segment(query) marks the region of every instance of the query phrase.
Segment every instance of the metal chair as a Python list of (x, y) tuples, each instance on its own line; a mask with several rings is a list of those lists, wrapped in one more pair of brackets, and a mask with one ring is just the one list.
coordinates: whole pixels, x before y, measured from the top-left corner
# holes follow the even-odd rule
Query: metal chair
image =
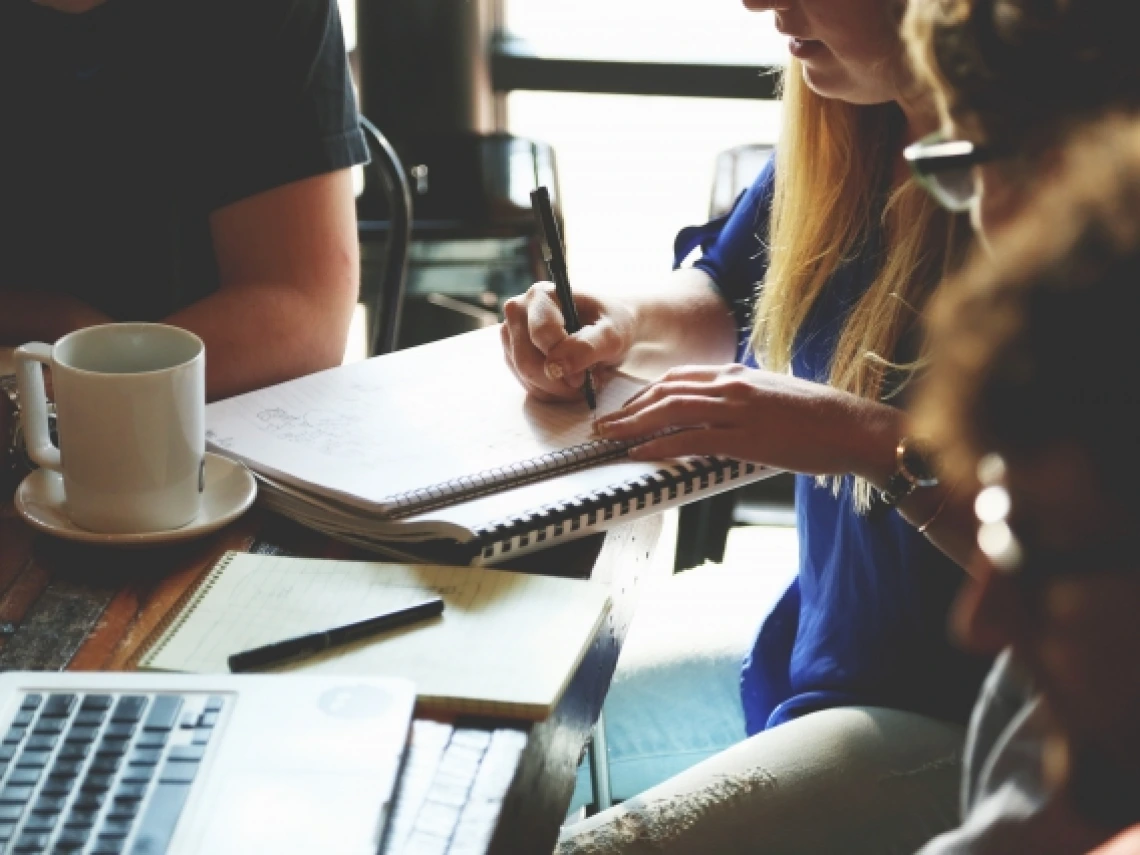
[(379, 282), (370, 290), (368, 344), (370, 356), (391, 353), (396, 349), (408, 269), (408, 258), (412, 232), (413, 212), (411, 191), (405, 170), (393, 147), (374, 125), (362, 116), (361, 125), (369, 145), (371, 160), (366, 176), (375, 176), (386, 198), (388, 215), (387, 240)]

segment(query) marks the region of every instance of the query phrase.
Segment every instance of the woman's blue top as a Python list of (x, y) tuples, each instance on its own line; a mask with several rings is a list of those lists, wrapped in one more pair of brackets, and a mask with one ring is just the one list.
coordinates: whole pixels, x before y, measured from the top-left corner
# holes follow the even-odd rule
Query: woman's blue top
[[(750, 735), (813, 711), (836, 706), (871, 705), (912, 711), (965, 723), (988, 664), (955, 649), (946, 627), (950, 602), (964, 578), (963, 571), (893, 510), (878, 504), (862, 516), (855, 511), (850, 478), (837, 495), (808, 476), (796, 475), (795, 504), (800, 554), (798, 576), (763, 622), (742, 667), (741, 687), (747, 730)], [(677, 266), (699, 246), (703, 254), (693, 265), (710, 275), (737, 318), (741, 334), (740, 360), (752, 363), (747, 347), (752, 307), (769, 262), (766, 241), (775, 171), (771, 161), (751, 188), (742, 194), (729, 214), (704, 226), (682, 230), (675, 245)], [(795, 342), (791, 368), (797, 377), (827, 383), (834, 350), (847, 315), (876, 276), (879, 262), (878, 235), (870, 235), (864, 251), (839, 267), (805, 320)]]

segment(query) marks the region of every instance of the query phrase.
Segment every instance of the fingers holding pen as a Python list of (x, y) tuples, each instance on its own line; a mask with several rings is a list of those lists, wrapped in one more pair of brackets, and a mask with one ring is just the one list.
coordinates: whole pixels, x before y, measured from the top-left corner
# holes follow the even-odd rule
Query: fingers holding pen
[[(535, 341), (530, 324), (531, 313), (529, 305), (533, 293), (536, 289), (532, 288), (527, 294), (508, 301), (504, 306), (504, 321), (501, 327), (501, 335), (505, 358), (510, 368), (530, 395), (545, 401), (572, 400), (578, 394), (559, 378), (549, 376), (546, 370), (547, 356)], [(558, 327), (563, 339), (567, 335)]]
[(578, 332), (569, 336), (547, 352), (548, 371), (565, 378), (568, 383), (576, 388), (582, 385), (585, 370), (593, 372), (595, 379), (611, 373), (608, 369), (621, 363), (633, 345), (633, 323), (629, 312), (618, 304), (602, 306), (592, 298), (581, 296), (576, 298), (584, 324)]
[[(510, 300), (504, 305), (504, 322), (501, 327), (501, 336), (506, 362), (530, 395), (542, 401), (574, 401), (580, 399), (585, 370), (576, 366), (593, 367), (596, 361), (594, 349), (589, 342), (590, 327), (571, 337), (563, 328), (563, 316), (554, 298), (551, 283), (538, 283), (525, 294)], [(595, 384), (613, 372), (593, 368)]]
[(570, 401), (580, 398), (586, 370), (590, 370), (596, 385), (600, 385), (625, 358), (634, 343), (635, 325), (632, 310), (622, 302), (580, 293), (574, 297), (582, 328), (573, 335), (566, 333), (563, 313), (557, 301), (555, 286), (548, 282), (540, 282), (531, 287), (526, 293), (510, 300), (504, 305), (504, 321), (501, 334), (507, 362), (526, 390), (538, 399)]
[(565, 317), (556, 297), (554, 284), (547, 282), (539, 282), (528, 292), (525, 304), (525, 321), (530, 340), (536, 348), (544, 354), (548, 354), (569, 336), (565, 328)]

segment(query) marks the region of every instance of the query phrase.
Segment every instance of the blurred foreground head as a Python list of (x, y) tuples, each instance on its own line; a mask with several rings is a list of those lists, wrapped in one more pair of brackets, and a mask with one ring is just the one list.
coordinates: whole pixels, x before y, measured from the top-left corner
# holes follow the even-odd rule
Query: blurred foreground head
[[(1075, 794), (1083, 809), (1110, 822), (1140, 818), (1140, 379), (1140, 123), (1116, 118), (1083, 133), (1060, 154), (1053, 180), (1001, 235), (988, 255), (980, 253), (941, 293), (931, 311), (931, 367), (914, 411), (919, 428), (942, 448), (948, 478), (978, 491), (979, 553), (976, 577), (959, 603), (955, 622), (969, 646), (995, 652), (1008, 646), (1036, 678), (1069, 745)], [(1098, 782), (1113, 781), (1102, 793)]]
[(949, 180), (976, 182), (974, 223), (988, 238), (1009, 223), (1032, 193), (1041, 174), (1052, 170), (1055, 151), (1074, 130), (1110, 115), (1140, 110), (1140, 56), (1135, 37), (1136, 4), (1125, 0), (910, 0), (903, 29), (917, 77), (933, 90), (941, 115), (943, 137), (986, 148), (994, 156), (962, 176), (949, 176)]

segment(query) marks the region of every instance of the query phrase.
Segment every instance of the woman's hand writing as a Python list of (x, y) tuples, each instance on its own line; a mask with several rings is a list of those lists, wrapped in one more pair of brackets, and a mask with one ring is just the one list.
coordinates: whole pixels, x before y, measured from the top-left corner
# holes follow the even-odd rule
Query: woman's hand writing
[(565, 321), (552, 283), (540, 282), (531, 287), (526, 293), (510, 300), (504, 306), (505, 321), (500, 329), (507, 362), (528, 393), (542, 401), (578, 400), (586, 369), (594, 369), (596, 381), (603, 379), (606, 371), (622, 362), (634, 344), (635, 324), (632, 310), (617, 300), (599, 298), (584, 292), (575, 292), (575, 302), (583, 328), (572, 336), (565, 331)]

